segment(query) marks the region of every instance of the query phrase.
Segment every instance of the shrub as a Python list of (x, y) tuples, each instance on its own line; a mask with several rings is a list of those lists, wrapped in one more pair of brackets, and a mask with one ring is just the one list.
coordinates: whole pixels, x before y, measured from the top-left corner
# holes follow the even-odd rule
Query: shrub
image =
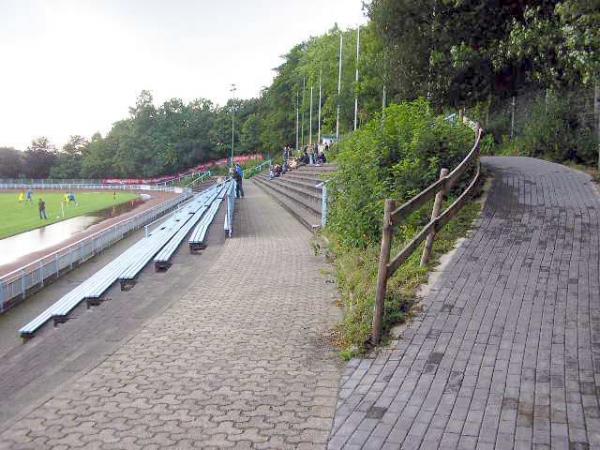
[[(379, 116), (335, 146), (335, 158), (338, 168), (332, 187), (333, 196), (328, 225), (326, 231), (335, 260), (336, 272), (344, 310), (344, 318), (339, 327), (339, 343), (344, 357), (350, 357), (362, 349), (370, 334), (375, 294), (384, 199), (391, 198), (400, 201), (406, 201), (437, 179), (441, 168), (454, 169), (473, 146), (474, 135), (472, 130), (462, 125), (452, 125), (441, 117), (435, 116), (427, 102), (419, 100), (414, 102), (391, 106), (385, 110), (385, 122)], [(394, 324), (403, 321), (410, 312), (417, 287), (427, 280), (428, 269), (419, 267), (420, 253), (418, 249), (388, 282), (384, 328), (388, 329)], [(439, 256), (451, 249), (458, 237), (463, 236), (477, 213), (479, 205), (469, 205), (439, 233), (434, 244), (431, 263), (435, 264)], [(431, 201), (399, 226), (394, 237), (392, 255), (396, 254), (404, 245), (429, 220)]]
[(541, 97), (535, 103), (523, 131), (523, 135), (518, 141), (522, 154), (535, 157), (545, 157), (559, 162), (572, 161), (579, 163), (590, 164), (596, 161), (597, 156), (593, 130), (584, 124), (576, 109), (572, 107), (572, 100), (568, 94), (560, 95), (549, 93), (545, 98)]
[(332, 232), (337, 235), (340, 245), (351, 248), (364, 248), (379, 241), (384, 198), (393, 198), (401, 202), (407, 200), (438, 178), (441, 167), (454, 168), (464, 157), (473, 144), (473, 131), (462, 125), (453, 125), (444, 120), (442, 116), (435, 116), (429, 104), (422, 99), (413, 102), (390, 106), (385, 111), (385, 120), (377, 117), (339, 144), (336, 156), (338, 171), (333, 184), (333, 197), (329, 226)]

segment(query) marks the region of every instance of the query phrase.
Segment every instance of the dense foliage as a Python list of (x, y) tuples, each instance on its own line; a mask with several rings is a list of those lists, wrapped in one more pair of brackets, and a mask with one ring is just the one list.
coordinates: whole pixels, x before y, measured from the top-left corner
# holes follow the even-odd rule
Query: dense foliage
[(439, 107), (471, 106), (478, 101), (505, 96), (533, 87), (558, 87), (567, 85), (592, 84), (597, 81), (600, 70), (600, 9), (598, 0), (535, 0), (526, 2), (489, 0), (427, 0), (416, 2), (409, 0), (373, 0), (369, 7), (369, 14), (388, 51), (391, 88), (401, 99), (427, 96)]
[(453, 125), (440, 116), (436, 116), (429, 104), (422, 99), (413, 102), (390, 106), (385, 111), (385, 118), (377, 117), (340, 144), (336, 158), (338, 169), (334, 183), (335, 200), (330, 223), (331, 229), (338, 235), (341, 243), (350, 247), (364, 247), (379, 240), (384, 198), (393, 198), (401, 202), (408, 199), (436, 180), (442, 167), (452, 169), (464, 158), (474, 141), (472, 130), (463, 125)]

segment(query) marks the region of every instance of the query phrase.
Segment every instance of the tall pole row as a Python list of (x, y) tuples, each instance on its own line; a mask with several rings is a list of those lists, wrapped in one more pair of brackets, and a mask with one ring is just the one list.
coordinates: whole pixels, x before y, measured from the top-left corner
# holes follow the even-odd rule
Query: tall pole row
[(318, 130), (317, 143), (320, 144), (321, 140), (321, 119), (322, 97), (322, 69), (320, 69), (319, 82), (319, 95), (318, 116)]
[(304, 77), (303, 80), (302, 100), (301, 107), (302, 110), (301, 115), (301, 144), (303, 148), (304, 146), (304, 123), (305, 113), (304, 109), (305, 101), (306, 77)]
[(340, 101), (341, 89), (342, 67), (342, 58), (343, 38), (343, 34), (344, 33), (340, 32), (340, 39), (339, 62), (338, 85), (337, 98), (337, 102), (336, 125), (336, 140), (339, 140), (339, 131), (340, 109)]
[(312, 118), (313, 108), (313, 87), (311, 83), (310, 90), (310, 101), (309, 122), (309, 145), (312, 145), (312, 128), (313, 122)]
[(354, 131), (358, 130), (357, 129), (358, 123), (358, 93), (359, 71), (360, 44), (360, 26), (358, 26), (357, 29), (356, 57), (355, 83), (355, 93), (354, 116)]
[[(232, 104), (232, 133), (231, 154), (231, 161), (230, 163), (233, 167), (234, 161), (234, 152), (235, 130), (235, 107), (233, 103)], [(232, 100), (236, 99), (235, 98), (235, 93), (237, 89), (236, 85), (231, 83), (231, 87), (230, 92), (232, 92)]]
[(299, 91), (297, 91), (296, 94), (296, 142), (295, 149), (298, 150), (299, 148)]

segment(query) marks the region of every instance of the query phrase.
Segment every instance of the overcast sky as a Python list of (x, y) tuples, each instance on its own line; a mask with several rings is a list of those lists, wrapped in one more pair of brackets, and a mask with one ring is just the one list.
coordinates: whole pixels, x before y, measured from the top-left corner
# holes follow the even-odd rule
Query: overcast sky
[(261, 88), (270, 84), (273, 77), (272, 69), (281, 63), (280, 57), (295, 44), (327, 31), (336, 23), (345, 28), (363, 23), (362, 0), (0, 0), (0, 145), (25, 149), (34, 137), (46, 136), (60, 148), (72, 133), (89, 137), (96, 131), (106, 133), (114, 122), (127, 116), (128, 110), (142, 89), (149, 89), (158, 103), (175, 96), (187, 101), (200, 96), (222, 104), (228, 97), (231, 82), (238, 85), (238, 97), (247, 98), (258, 95)]

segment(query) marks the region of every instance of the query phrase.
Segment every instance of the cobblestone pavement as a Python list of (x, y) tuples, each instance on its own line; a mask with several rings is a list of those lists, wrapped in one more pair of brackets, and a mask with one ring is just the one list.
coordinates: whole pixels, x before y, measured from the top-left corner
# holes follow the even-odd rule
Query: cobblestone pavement
[(328, 331), (338, 319), (334, 288), (322, 273), (325, 264), (311, 253), (308, 232), (286, 212), (250, 183), (246, 187), (246, 198), (238, 203), (236, 237), (226, 242), (220, 255), (207, 273), (198, 273), (188, 292), (159, 316), (147, 322), (137, 334), (101, 363), (69, 385), (63, 387), (41, 406), (23, 416), (0, 435), (0, 448), (166, 448), (325, 448), (334, 413), (339, 381), (343, 368), (336, 353), (328, 343)]
[(375, 358), (351, 361), (344, 374), (329, 448), (452, 449), (577, 449), (600, 448), (600, 411), (598, 401), (600, 382), (600, 302), (599, 273), (600, 199), (588, 176), (555, 164), (527, 158), (487, 158), (484, 163), (493, 172), (495, 180), (482, 216), (476, 229), (459, 249), (429, 295), (423, 301), (423, 312), (408, 326), (398, 342)]

